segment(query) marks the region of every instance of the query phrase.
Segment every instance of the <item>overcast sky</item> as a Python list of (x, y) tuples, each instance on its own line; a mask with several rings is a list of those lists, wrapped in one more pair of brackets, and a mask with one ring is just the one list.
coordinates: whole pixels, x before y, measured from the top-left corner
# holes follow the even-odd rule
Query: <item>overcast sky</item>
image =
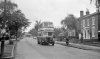
[(15, 1), (18, 5), (18, 8), (22, 10), (22, 11), (26, 16), (32, 23), (30, 26), (31, 27), (28, 27), (27, 31), (28, 31), (32, 28), (34, 27), (35, 20), (48, 21), (52, 21), (54, 24), (54, 26), (59, 27), (61, 26), (60, 21), (61, 23), (61, 20), (65, 18), (68, 14), (73, 14), (77, 17), (81, 16), (80, 15), (80, 10), (84, 10), (82, 11), (86, 12), (86, 8), (88, 8), (90, 12), (91, 13), (95, 12), (95, 6), (89, 2), (91, 0), (14, 0), (14, 3)]

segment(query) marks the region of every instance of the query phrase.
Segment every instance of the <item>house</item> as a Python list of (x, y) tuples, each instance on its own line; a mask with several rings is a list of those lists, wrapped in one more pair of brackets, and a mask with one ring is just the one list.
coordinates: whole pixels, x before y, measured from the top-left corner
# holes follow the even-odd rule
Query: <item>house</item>
[(76, 33), (74, 29), (70, 30), (68, 30), (68, 36), (71, 37), (75, 37), (76, 35)]
[(79, 20), (79, 23), (80, 27), (79, 27), (81, 31), (83, 38), (84, 39), (90, 40), (94, 39), (92, 40), (97, 40), (98, 38), (98, 31), (100, 31), (100, 23), (99, 25), (100, 21), (100, 13), (96, 12), (91, 14), (90, 13), (87, 9), (86, 14), (85, 16), (83, 11), (80, 11), (80, 16), (78, 20)]

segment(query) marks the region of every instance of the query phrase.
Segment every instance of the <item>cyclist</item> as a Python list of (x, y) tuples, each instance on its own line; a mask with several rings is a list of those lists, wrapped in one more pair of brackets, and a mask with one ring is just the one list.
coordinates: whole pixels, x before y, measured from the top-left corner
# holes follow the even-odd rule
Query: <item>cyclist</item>
[(69, 41), (68, 37), (65, 38), (66, 40), (67, 47), (69, 45)]

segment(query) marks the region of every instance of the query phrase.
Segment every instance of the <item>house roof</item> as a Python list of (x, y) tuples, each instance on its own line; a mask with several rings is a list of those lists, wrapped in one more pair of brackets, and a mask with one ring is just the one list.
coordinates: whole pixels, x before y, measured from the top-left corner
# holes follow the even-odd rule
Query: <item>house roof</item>
[[(98, 12), (94, 12), (95, 13), (89, 14), (89, 15), (84, 15), (85, 16), (79, 17), (79, 19), (86, 18), (86, 17), (89, 17), (93, 15), (95, 15), (98, 14)], [(100, 14), (100, 13), (99, 14)]]

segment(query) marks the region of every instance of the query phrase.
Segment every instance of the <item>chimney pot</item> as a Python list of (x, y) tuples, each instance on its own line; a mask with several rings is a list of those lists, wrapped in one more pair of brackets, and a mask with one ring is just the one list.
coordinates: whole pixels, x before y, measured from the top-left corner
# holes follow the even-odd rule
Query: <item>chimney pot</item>
[(80, 17), (84, 16), (84, 11), (80, 11)]
[(90, 13), (88, 9), (86, 11), (86, 15), (89, 15)]

